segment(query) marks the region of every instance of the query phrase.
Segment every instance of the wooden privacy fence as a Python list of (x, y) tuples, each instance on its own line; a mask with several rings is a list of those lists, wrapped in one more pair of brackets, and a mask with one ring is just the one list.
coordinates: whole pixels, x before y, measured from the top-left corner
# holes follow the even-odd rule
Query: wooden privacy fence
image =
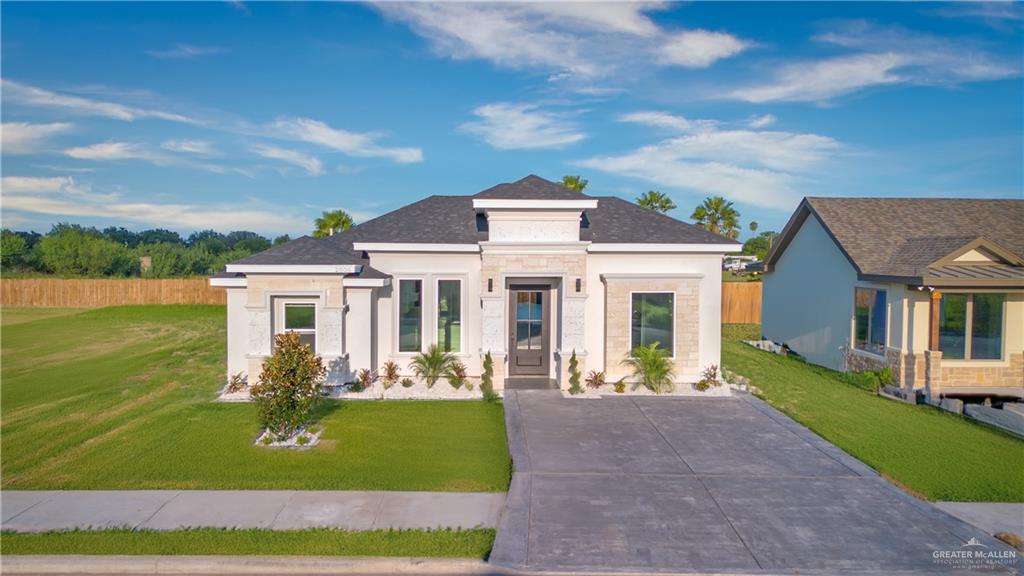
[(168, 304), (226, 304), (226, 293), (224, 289), (210, 287), (206, 278), (165, 279), (60, 279), (45, 278), (41, 279), (0, 279), (0, 305), (7, 307), (83, 307), (88, 308), (118, 305)]
[(722, 286), (722, 323), (761, 324), (762, 292), (762, 282), (724, 282)]

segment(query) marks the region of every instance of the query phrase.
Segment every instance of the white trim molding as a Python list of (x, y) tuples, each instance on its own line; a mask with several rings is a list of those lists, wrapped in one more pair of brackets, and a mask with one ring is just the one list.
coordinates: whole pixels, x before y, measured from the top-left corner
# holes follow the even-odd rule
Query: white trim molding
[(230, 273), (264, 273), (271, 274), (275, 273), (279, 274), (283, 273), (312, 274), (353, 274), (361, 272), (363, 265), (290, 265), (286, 264), (270, 265), (246, 264), (226, 264), (226, 271)]
[(591, 243), (587, 241), (545, 242), (529, 242), (481, 241), (479, 244), (481, 252), (491, 254), (584, 254)]
[(222, 277), (211, 277), (209, 280), (209, 285), (214, 287), (237, 288), (242, 288), (247, 287), (247, 278), (243, 277), (226, 278)]
[(534, 200), (524, 199), (473, 199), (473, 208), (478, 210), (495, 209), (517, 209), (536, 210), (569, 209), (581, 210), (586, 209), (597, 209), (598, 199), (587, 198), (575, 200), (552, 200), (538, 199)]
[(343, 288), (358, 288), (381, 287), (389, 286), (391, 283), (391, 278), (360, 278), (345, 278), (343, 281)]
[(647, 279), (697, 279), (704, 278), (704, 274), (695, 273), (665, 274), (629, 273), (608, 273), (599, 275), (602, 281), (612, 280)]
[(362, 242), (353, 242), (353, 249), (357, 251), (378, 252), (479, 252), (479, 247), (476, 243), (470, 244), (432, 243), (384, 243)]
[(697, 253), (728, 253), (739, 252), (743, 249), (741, 244), (700, 244), (696, 243), (682, 244), (626, 243), (594, 243), (588, 248), (588, 252), (616, 252), (639, 253), (662, 252)]

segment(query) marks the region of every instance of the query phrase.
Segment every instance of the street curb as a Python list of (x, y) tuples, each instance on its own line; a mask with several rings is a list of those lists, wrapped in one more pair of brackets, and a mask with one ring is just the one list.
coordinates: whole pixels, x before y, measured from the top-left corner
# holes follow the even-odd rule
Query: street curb
[(252, 575), (279, 574), (425, 574), (509, 574), (504, 570), (488, 564), (481, 560), (420, 558), (258, 556), (101, 556), (79, 555), (4, 555), (0, 564), (0, 574), (20, 575), (63, 574), (132, 574), (145, 575), (215, 574)]

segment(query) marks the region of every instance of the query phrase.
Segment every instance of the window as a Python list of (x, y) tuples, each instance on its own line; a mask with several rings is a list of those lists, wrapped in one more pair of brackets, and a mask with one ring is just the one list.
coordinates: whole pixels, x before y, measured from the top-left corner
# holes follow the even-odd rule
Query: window
[(861, 350), (880, 355), (884, 355), (886, 342), (886, 291), (872, 288), (855, 288), (854, 346), (855, 349)]
[(283, 332), (294, 332), (299, 335), (300, 343), (307, 345), (316, 352), (316, 303), (284, 302), (284, 318)]
[(954, 294), (943, 294), (940, 307), (939, 347), (944, 359), (1001, 360), (1002, 354), (1003, 310), (1006, 294), (969, 294), (958, 293)]
[(437, 344), (444, 352), (461, 352), (461, 280), (438, 280), (437, 287)]
[(660, 348), (668, 350), (670, 356), (674, 356), (674, 293), (633, 293), (631, 299), (631, 349), (657, 342)]
[(422, 295), (423, 281), (418, 279), (399, 279), (399, 352), (420, 352), (422, 348)]

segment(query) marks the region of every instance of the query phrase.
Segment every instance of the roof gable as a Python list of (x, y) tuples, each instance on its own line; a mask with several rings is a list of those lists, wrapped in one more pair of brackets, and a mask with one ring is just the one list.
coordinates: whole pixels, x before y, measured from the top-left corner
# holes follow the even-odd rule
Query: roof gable
[(472, 198), (483, 199), (501, 199), (505, 200), (512, 199), (535, 200), (578, 200), (591, 198), (585, 194), (570, 189), (561, 184), (550, 181), (535, 175), (531, 174), (515, 182), (499, 184), (475, 194)]

